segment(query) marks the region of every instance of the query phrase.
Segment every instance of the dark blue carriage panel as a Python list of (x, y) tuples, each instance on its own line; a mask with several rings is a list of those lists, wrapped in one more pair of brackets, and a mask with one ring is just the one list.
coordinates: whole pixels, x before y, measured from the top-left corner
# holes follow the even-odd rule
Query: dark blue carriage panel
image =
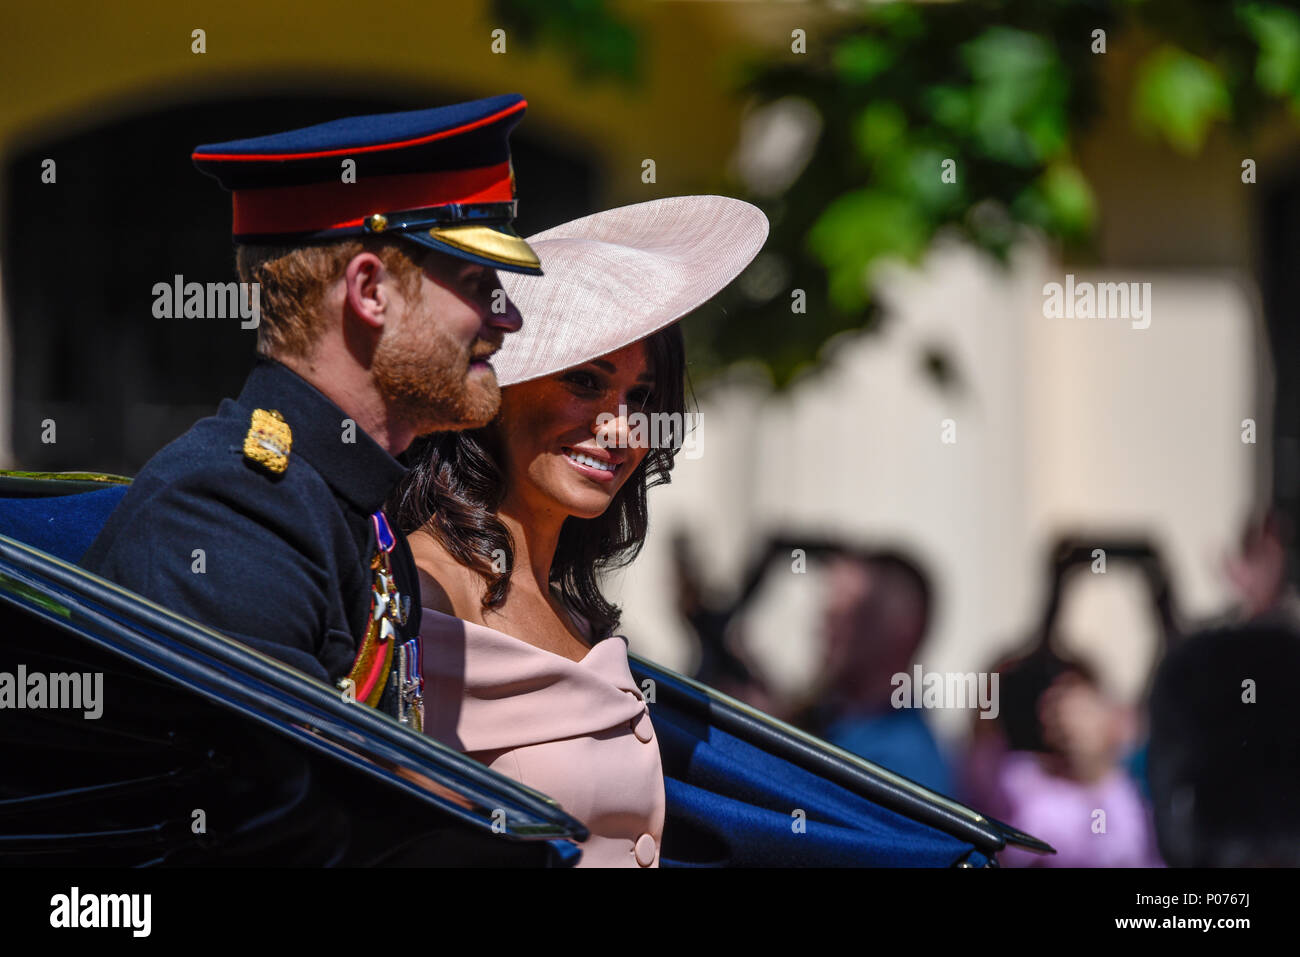
[(112, 512), (130, 487), (124, 484), (70, 495), (11, 498), (0, 498), (0, 533), (37, 548), (70, 563), (77, 563), (91, 545)]
[(981, 867), (987, 860), (972, 844), (889, 810), (660, 701), (651, 707), (664, 764), (667, 808), (661, 866), (731, 866), (768, 867), (813, 866), (949, 867), (962, 860)]

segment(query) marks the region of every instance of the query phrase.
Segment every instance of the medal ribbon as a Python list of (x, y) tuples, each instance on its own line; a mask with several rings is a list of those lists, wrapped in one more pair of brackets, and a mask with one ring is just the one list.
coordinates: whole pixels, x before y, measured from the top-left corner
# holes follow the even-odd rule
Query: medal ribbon
[[(420, 655), (420, 642), (419, 637), (406, 641), (398, 657), (400, 669), (398, 676), (399, 688), (398, 719), (405, 724), (412, 724), (416, 730), (422, 730), (423, 718), (423, 679)], [(372, 514), (380, 560), (387, 575), (390, 586), (395, 585), (395, 579), (388, 556), (395, 547), (396, 539), (382, 509)], [(397, 608), (398, 597), (394, 588), (392, 597), (384, 613), (396, 632), (396, 622), (406, 623), (405, 608)], [(384, 664), (385, 670), (391, 658), (391, 647), (388, 659)], [(409, 596), (404, 596), (405, 603), (409, 603)]]
[(374, 524), (378, 546), (384, 553), (391, 552), (395, 545), (395, 537), (382, 510), (378, 510), (371, 515)]

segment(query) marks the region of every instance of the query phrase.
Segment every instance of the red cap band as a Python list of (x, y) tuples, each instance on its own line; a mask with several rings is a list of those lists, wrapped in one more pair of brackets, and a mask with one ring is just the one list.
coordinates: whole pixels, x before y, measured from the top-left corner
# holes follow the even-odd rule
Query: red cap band
[(368, 215), (460, 203), (508, 202), (514, 199), (509, 162), (473, 169), (430, 173), (386, 175), (363, 178), (354, 183), (331, 182), (294, 186), (236, 190), (233, 194), (233, 233), (237, 236), (307, 233), (335, 229), (360, 227)]

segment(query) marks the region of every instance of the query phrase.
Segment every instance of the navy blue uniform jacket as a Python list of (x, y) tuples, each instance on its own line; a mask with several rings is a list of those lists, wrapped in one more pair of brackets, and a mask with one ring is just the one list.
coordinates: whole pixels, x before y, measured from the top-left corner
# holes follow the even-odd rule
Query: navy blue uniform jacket
[[(302, 377), (275, 360), (260, 356), (237, 400), (223, 399), (216, 415), (203, 419), (156, 454), (145, 466), (82, 559), (81, 566), (285, 662), (314, 677), (334, 683), (350, 671), (369, 616), (375, 534), (371, 517), (408, 470), (357, 425), (348, 436), (345, 413)], [(293, 433), (287, 468), (278, 476), (245, 459), (242, 445), (255, 408), (280, 411)], [(394, 528), (397, 543), (390, 555), (399, 593), (410, 598), (409, 617), (400, 630), (402, 641), (419, 636), (420, 606), (416, 569), (406, 539)]]

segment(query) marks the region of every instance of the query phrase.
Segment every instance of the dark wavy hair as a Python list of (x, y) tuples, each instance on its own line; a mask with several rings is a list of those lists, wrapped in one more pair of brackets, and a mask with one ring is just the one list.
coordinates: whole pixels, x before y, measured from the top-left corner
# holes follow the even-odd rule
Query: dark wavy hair
[[(391, 496), (385, 508), (406, 535), (420, 528), (430, 532), (460, 564), (478, 573), (485, 582), (483, 609), (500, 607), (507, 596), (515, 552), (509, 531), (495, 515), (507, 492), (497, 429), (499, 419), (480, 429), (438, 433), (418, 438), (405, 455), (410, 472)], [(648, 362), (655, 382), (645, 412), (666, 413), (669, 425), (657, 433), (668, 440), (656, 443), (616, 494), (605, 512), (592, 519), (569, 518), (563, 523), (549, 578), (559, 589), (567, 607), (589, 620), (595, 640), (608, 637), (620, 621), (620, 609), (604, 598), (598, 581), (603, 572), (630, 564), (642, 548), (648, 525), (647, 490), (668, 482), (675, 458), (685, 439), (687, 389), (684, 340), (677, 322), (646, 338)], [(504, 567), (496, 560), (504, 553)]]

